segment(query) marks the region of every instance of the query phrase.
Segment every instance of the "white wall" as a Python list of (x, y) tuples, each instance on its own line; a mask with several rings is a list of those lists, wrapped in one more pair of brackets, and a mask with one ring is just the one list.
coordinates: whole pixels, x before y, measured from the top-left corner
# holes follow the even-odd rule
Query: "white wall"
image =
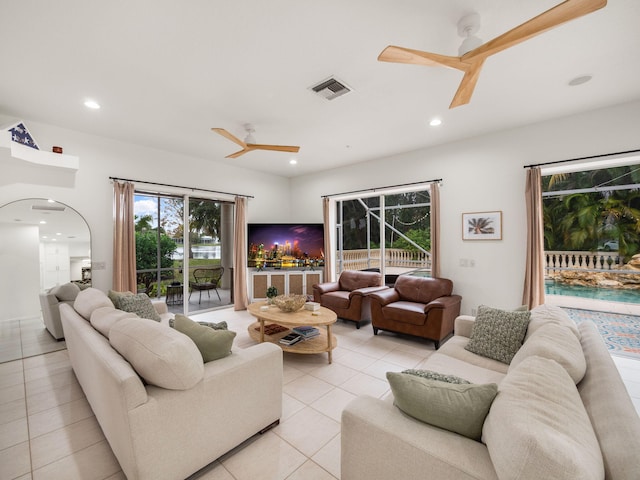
[[(292, 219), (322, 222), (321, 195), (441, 178), (443, 182), (441, 189), (442, 276), (454, 280), (454, 291), (463, 296), (462, 311), (470, 314), (480, 303), (505, 308), (519, 307), (522, 297), (526, 241), (524, 186), (525, 178), (524, 165), (636, 149), (640, 147), (640, 101), (626, 104), (431, 148), (380, 159), (295, 179), (291, 184)], [(501, 210), (503, 214), (503, 241), (461, 241), (461, 213), (467, 212), (490, 211)], [(460, 267), (460, 259), (475, 259), (475, 268)], [(455, 128), (454, 119), (439, 128)]]
[[(257, 176), (248, 170), (209, 159), (196, 158), (121, 142), (43, 124), (22, 118), (42, 150), (50, 150), (52, 145), (62, 145), (65, 153), (78, 156), (80, 160), (80, 167), (77, 173), (71, 174), (47, 167), (33, 166), (12, 159), (8, 154), (8, 149), (0, 148), (0, 163), (2, 170), (0, 177), (0, 206), (19, 199), (34, 197), (52, 198), (72, 207), (84, 217), (90, 227), (92, 238), (91, 252), (93, 262), (106, 262), (106, 270), (92, 270), (92, 282), (97, 289), (108, 290), (112, 284), (112, 239), (113, 213), (112, 187), (109, 176), (142, 180), (250, 195), (256, 197), (248, 202), (248, 221), (288, 221), (290, 215), (289, 206), (289, 183), (286, 178), (264, 174)], [(0, 125), (10, 124), (18, 120), (0, 115)]]
[(0, 272), (0, 321), (23, 319), (39, 316), (40, 310), (38, 299), (40, 270), (39, 253), (39, 231), (37, 226), (19, 226), (11, 224), (2, 224), (0, 228)]

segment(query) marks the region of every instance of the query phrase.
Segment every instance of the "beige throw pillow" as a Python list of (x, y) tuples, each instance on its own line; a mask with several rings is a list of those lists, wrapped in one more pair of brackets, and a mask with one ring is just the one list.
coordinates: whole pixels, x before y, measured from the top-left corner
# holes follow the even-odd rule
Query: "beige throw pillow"
[(93, 311), (98, 308), (103, 307), (109, 307), (114, 308), (113, 304), (106, 294), (99, 290), (94, 288), (87, 288), (87, 289), (80, 291), (76, 297), (73, 306), (77, 313), (78, 313), (87, 320), (89, 320)]
[(109, 332), (109, 340), (111, 345), (131, 364), (136, 371), (147, 383), (168, 389), (183, 390), (191, 388), (197, 384), (204, 376), (204, 366), (200, 353), (194, 344), (189, 338), (177, 331), (159, 323), (146, 321), (139, 318), (125, 318), (113, 325)]

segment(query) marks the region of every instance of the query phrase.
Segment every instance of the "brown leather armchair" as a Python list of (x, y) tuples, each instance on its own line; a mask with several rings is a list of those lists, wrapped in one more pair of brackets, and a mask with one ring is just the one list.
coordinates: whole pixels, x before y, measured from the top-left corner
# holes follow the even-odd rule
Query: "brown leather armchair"
[(358, 329), (360, 328), (360, 322), (371, 320), (371, 311), (368, 293), (388, 288), (381, 285), (383, 276), (378, 272), (346, 270), (341, 273), (338, 282), (330, 282), (313, 285), (314, 301), (335, 312), (339, 318), (355, 322)]
[(373, 333), (377, 335), (379, 329), (407, 334), (434, 340), (436, 349), (440, 347), (440, 342), (453, 333), (454, 321), (460, 312), (461, 296), (452, 294), (453, 284), (451, 280), (440, 278), (419, 277), (407, 275), (400, 275), (393, 288), (369, 294), (371, 304)]

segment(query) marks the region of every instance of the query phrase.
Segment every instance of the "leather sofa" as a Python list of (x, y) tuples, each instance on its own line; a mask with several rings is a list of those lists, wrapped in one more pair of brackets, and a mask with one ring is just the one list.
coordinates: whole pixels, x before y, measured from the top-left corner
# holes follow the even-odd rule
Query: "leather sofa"
[(355, 322), (358, 329), (361, 323), (371, 320), (371, 311), (368, 295), (373, 292), (388, 288), (382, 285), (382, 274), (374, 271), (367, 271), (345, 270), (341, 274), (337, 282), (329, 282), (313, 285), (314, 301), (335, 312), (338, 318)]
[(442, 341), (453, 333), (455, 319), (460, 313), (461, 296), (452, 294), (453, 284), (451, 280), (440, 278), (419, 277), (408, 275), (401, 275), (397, 279), (393, 288), (374, 292), (369, 295), (371, 303), (371, 317), (374, 335), (380, 330), (384, 330), (407, 334), (433, 340), (437, 349)]

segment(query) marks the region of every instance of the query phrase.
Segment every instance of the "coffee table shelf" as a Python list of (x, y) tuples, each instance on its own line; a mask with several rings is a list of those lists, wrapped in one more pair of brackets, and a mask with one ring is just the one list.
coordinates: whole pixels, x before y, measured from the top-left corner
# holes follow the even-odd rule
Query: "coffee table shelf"
[[(305, 310), (289, 313), (280, 311), (277, 307), (271, 306), (266, 310), (261, 310), (260, 307), (268, 306), (266, 302), (256, 302), (249, 305), (248, 309), (250, 313), (259, 319), (248, 327), (249, 337), (258, 342), (267, 341), (278, 345), (286, 352), (301, 354), (310, 354), (327, 353), (329, 362), (332, 363), (332, 350), (337, 346), (337, 339), (331, 332), (331, 326), (337, 318), (334, 312), (323, 307), (318, 311), (318, 315), (313, 315), (311, 311)], [(290, 328), (297, 326), (312, 326), (319, 329), (320, 334), (313, 338), (300, 341), (293, 345), (286, 345), (279, 343), (279, 340), (290, 332), (290, 330), (271, 335), (262, 334), (265, 323), (275, 323)]]

